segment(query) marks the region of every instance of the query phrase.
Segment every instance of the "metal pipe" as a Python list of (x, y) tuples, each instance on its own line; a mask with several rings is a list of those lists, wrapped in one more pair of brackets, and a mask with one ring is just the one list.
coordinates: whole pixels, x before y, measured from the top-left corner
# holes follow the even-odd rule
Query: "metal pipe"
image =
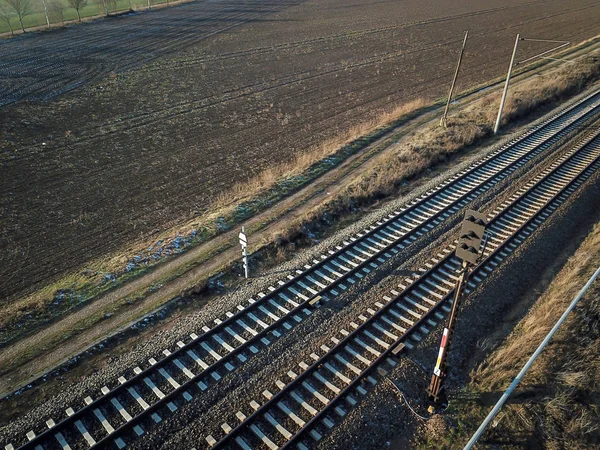
[(520, 382), (525, 374), (529, 369), (542, 351), (546, 346), (570, 313), (596, 279), (600, 274), (600, 266), (588, 281), (573, 300), (570, 305), (544, 339), (505, 392), (485, 419), (466, 445), (463, 450), (470, 450), (482, 435), (486, 428), (496, 415)]
[(503, 107), (504, 107), (507, 95), (514, 62), (516, 55), (520, 38), (520, 34), (517, 34), (513, 51), (509, 67), (504, 89), (500, 105), (496, 122), (494, 129), (494, 134), (497, 134), (499, 130), (502, 116)]
[(541, 42), (561, 43), (568, 43), (568, 41), (557, 40), (543, 39), (527, 38), (523, 38), (522, 41)]

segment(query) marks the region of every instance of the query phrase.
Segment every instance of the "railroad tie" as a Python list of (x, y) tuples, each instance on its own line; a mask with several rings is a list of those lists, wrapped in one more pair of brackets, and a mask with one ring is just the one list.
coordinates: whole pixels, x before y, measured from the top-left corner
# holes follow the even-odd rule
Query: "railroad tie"
[[(316, 390), (308, 381), (305, 380), (300, 384), (318, 400), (325, 405), (329, 404), (329, 399)], [(315, 414), (312, 415), (316, 415), (316, 410), (313, 409), (315, 413)]]
[[(96, 444), (95, 440), (88, 431), (80, 420), (75, 421), (75, 425), (78, 430), (84, 438), (90, 447)], [(69, 417), (73, 415), (74, 415), (74, 411), (71, 407), (66, 410), (66, 412)]]
[(398, 337), (387, 330), (385, 329), (376, 322), (374, 322), (372, 326), (381, 332), (388, 337), (394, 340), (394, 341), (398, 339)]
[(339, 354), (335, 354), (334, 357), (337, 360), (357, 375), (361, 375), (361, 370), (349, 362)]
[[(294, 413), (281, 401), (277, 403), (277, 407), (285, 414), (297, 424), (298, 426), (302, 427), (307, 423), (299, 417)], [(279, 388), (282, 389), (285, 387), (285, 384), (279, 380), (276, 383)]]
[[(111, 403), (119, 413), (126, 422), (128, 422), (132, 420), (132, 418), (130, 414), (126, 411), (122, 405), (116, 397), (112, 397), (114, 398), (111, 398)], [(104, 387), (102, 391), (104, 395), (108, 394), (108, 389), (109, 388), (105, 387), (107, 390), (105, 393), (104, 389)]]
[[(93, 411), (94, 414), (101, 423), (105, 430), (106, 430), (107, 434), (110, 434), (114, 432), (114, 428), (112, 426), (107, 420), (100, 409), (96, 408)], [(89, 405), (94, 402), (93, 401), (91, 397), (89, 396), (84, 399), (85, 405)]]
[(333, 366), (328, 362), (324, 362), (324, 367), (328, 370), (335, 376), (340, 379), (340, 380), (346, 384), (350, 384), (351, 382), (352, 381), (341, 372)]
[[(291, 395), (293, 399), (297, 402), (306, 410), (314, 416), (318, 413), (317, 412), (314, 408), (307, 403), (294, 391), (292, 391), (290, 395)], [(315, 430), (311, 430), (309, 434), (310, 434), (312, 438), (316, 441), (318, 441), (323, 437)]]
[(346, 351), (353, 356), (359, 360), (368, 367), (371, 363), (372, 362), (357, 352), (349, 345), (348, 344), (345, 348)]
[(289, 298), (285, 293), (281, 292), (277, 295), (286, 302), (290, 304), (293, 308), (295, 308), (299, 306), (299, 303), (296, 302)]
[[(64, 435), (60, 432), (58, 432), (54, 435), (62, 449), (63, 450), (71, 450), (71, 448), (64, 437)], [(46, 421), (46, 424), (48, 428), (49, 429), (53, 428), (56, 425), (54, 419), (50, 419)]]
[(283, 436), (287, 439), (291, 439), (292, 435), (288, 430), (284, 427), (268, 412), (267, 411), (264, 415), (265, 419)]

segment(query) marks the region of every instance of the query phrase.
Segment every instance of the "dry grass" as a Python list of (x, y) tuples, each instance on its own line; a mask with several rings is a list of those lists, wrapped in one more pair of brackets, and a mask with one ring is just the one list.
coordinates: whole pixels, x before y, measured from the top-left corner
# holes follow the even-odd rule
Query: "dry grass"
[[(474, 144), (491, 134), (497, 111), (500, 93), (496, 93), (485, 97), (457, 115), (449, 119), (449, 127), (446, 129), (433, 125), (419, 132), (410, 141), (403, 145), (392, 155), (356, 186), (353, 186), (350, 194), (358, 197), (377, 193), (390, 194), (401, 180), (409, 179), (424, 169)], [(567, 66), (519, 85), (511, 91), (506, 103), (503, 118), (504, 125), (522, 118), (546, 106), (554, 104), (582, 91), (589, 83), (600, 78), (600, 66), (596, 52), (595, 56)]]
[[(525, 403), (504, 406), (502, 423), (495, 432), (505, 437), (522, 435), (537, 430), (539, 436), (549, 448), (591, 448), (600, 444), (600, 357), (600, 282), (596, 282), (554, 338), (552, 343), (541, 355), (521, 382), (518, 391), (534, 393), (540, 392), (540, 398)], [(503, 345), (495, 351), (471, 374), (472, 380), (470, 388), (478, 392), (493, 392), (505, 389), (586, 281), (600, 264), (600, 225), (598, 223), (580, 248), (555, 279), (548, 289)]]
[(71, 289), (76, 292), (83, 291), (92, 291), (94, 296), (101, 294), (112, 285), (104, 283), (103, 274), (120, 273), (134, 255), (144, 255), (146, 249), (159, 241), (169, 242), (179, 236), (186, 236), (194, 230), (205, 230), (205, 239), (210, 239), (221, 232), (214, 226), (221, 217), (234, 217), (237, 206), (275, 188), (277, 183), (284, 179), (303, 174), (313, 165), (332, 155), (348, 144), (379, 129), (384, 129), (427, 105), (424, 99), (418, 99), (394, 108), (380, 111), (371, 119), (351, 128), (332, 139), (298, 156), (294, 161), (267, 169), (255, 178), (243, 183), (236, 184), (228, 191), (222, 193), (215, 203), (209, 208), (211, 212), (179, 224), (175, 227), (145, 240), (137, 242), (121, 251), (107, 257), (88, 262), (85, 272), (93, 275), (80, 272), (67, 275), (61, 279), (25, 297), (0, 304), (0, 329), (18, 326), (21, 319), (32, 313), (41, 313), (48, 317), (60, 311), (51, 312), (50, 307), (57, 292), (62, 289)]

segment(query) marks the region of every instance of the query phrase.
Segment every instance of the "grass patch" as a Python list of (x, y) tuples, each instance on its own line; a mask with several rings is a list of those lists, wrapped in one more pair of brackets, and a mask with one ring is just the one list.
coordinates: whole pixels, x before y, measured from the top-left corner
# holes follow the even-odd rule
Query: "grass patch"
[[(600, 349), (600, 283), (596, 282), (585, 296), (523, 379), (518, 389), (521, 393), (526, 392), (534, 398), (525, 402), (507, 405), (497, 420), (498, 424), (491, 434), (511, 439), (523, 434), (534, 434), (550, 449), (566, 448), (577, 449), (591, 448), (600, 444), (600, 406), (598, 394), (600, 390), (600, 360), (598, 356)], [(482, 364), (472, 372), (471, 389), (476, 392), (493, 392), (505, 389), (540, 343), (581, 288), (600, 264), (600, 224), (597, 224), (583, 244), (528, 315), (518, 326), (509, 339)]]

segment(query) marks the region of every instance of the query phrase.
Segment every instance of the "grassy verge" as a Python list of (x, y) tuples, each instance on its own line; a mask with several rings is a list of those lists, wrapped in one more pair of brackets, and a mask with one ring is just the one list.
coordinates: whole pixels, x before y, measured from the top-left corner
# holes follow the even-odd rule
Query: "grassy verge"
[[(596, 281), (522, 380), (513, 397), (503, 408), (480, 442), (510, 448), (527, 446), (537, 448), (562, 449), (580, 449), (597, 448), (600, 443), (600, 406), (598, 394), (600, 386), (598, 354), (600, 350), (600, 282)], [(450, 433), (427, 439), (423, 444), (424, 448), (447, 448), (462, 447), (489, 411), (494, 402), (507, 387), (564, 311), (573, 298), (600, 264), (600, 224), (597, 224), (589, 235), (527, 315), (517, 326), (505, 342), (471, 373), (471, 382), (459, 396), (469, 400), (456, 404), (451, 412), (459, 425)]]
[[(24, 298), (0, 305), (0, 345), (4, 345), (40, 324), (62, 315), (103, 294), (122, 286), (129, 281), (154, 270), (158, 264), (169, 260), (186, 250), (209, 240), (229, 230), (234, 226), (258, 214), (335, 167), (348, 158), (362, 151), (370, 144), (427, 109), (424, 100), (416, 100), (391, 110), (382, 111), (372, 120), (365, 122), (297, 157), (295, 161), (267, 170), (248, 182), (235, 185), (228, 191), (222, 194), (211, 208), (212, 213), (203, 215), (178, 226), (176, 231), (169, 230), (149, 241), (139, 243), (113, 256), (90, 262), (84, 270), (69, 275)], [(212, 257), (220, 249), (213, 249), (213, 253), (206, 253), (203, 257), (181, 267), (166, 278), (156, 282), (157, 286), (164, 284)], [(254, 229), (249, 227), (248, 232), (253, 233)]]

